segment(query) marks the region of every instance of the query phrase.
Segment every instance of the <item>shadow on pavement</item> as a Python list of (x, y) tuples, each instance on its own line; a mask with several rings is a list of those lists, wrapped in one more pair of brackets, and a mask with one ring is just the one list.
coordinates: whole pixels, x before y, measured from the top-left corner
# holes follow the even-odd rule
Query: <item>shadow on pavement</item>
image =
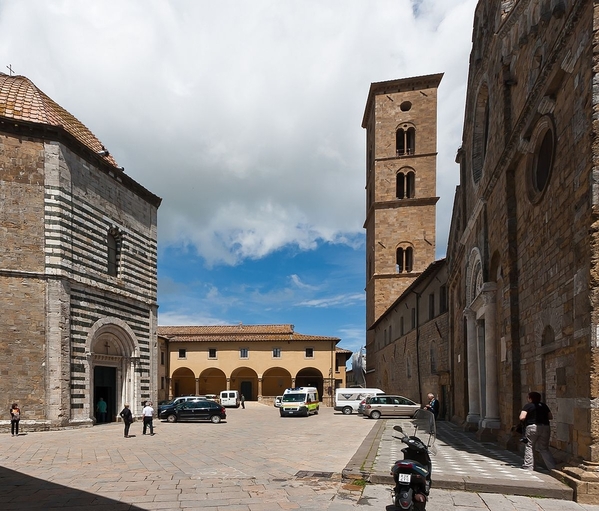
[(91, 493), (64, 486), (26, 475), (4, 467), (0, 467), (0, 499), (2, 511), (40, 509), (60, 509), (79, 510), (93, 506), (95, 510), (108, 509), (118, 511), (143, 509), (133, 505), (107, 498)]
[(482, 442), (478, 440), (475, 433), (462, 430), (459, 426), (447, 421), (439, 421), (437, 424), (437, 442), (442, 442), (457, 451), (473, 454), (479, 454), (505, 463), (505, 458), (506, 454), (514, 457), (514, 462), (512, 466), (517, 467), (521, 466), (524, 455), (520, 452), (504, 449), (494, 442)]

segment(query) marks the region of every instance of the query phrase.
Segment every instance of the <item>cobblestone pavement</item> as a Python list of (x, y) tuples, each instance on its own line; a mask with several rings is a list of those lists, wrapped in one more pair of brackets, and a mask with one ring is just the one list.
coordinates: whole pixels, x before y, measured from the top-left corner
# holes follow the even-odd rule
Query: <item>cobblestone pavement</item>
[(292, 509), (343, 509), (354, 506), (361, 495), (360, 491), (346, 489), (340, 473), (375, 423), (336, 413), (330, 408), (321, 408), (320, 414), (306, 418), (297, 417), (281, 418), (276, 408), (248, 401), (245, 409), (228, 409), (226, 422), (216, 425), (209, 422), (172, 424), (155, 421), (155, 436), (141, 435), (142, 423), (136, 422), (131, 429), (132, 438), (124, 439), (122, 424), (100, 425), (92, 428), (33, 433), (27, 433), (25, 423), (21, 435), (13, 437), (7, 434), (0, 435), (0, 501), (2, 510), (59, 508), (66, 509), (200, 509), (207, 511), (220, 509), (250, 511)]
[[(133, 438), (124, 439), (121, 424), (109, 424), (90, 428), (27, 434), (25, 423), (23, 434), (13, 438), (7, 434), (0, 435), (0, 509), (8, 511), (25, 509), (162, 510), (244, 511), (315, 510), (343, 511), (352, 509), (393, 511), (390, 484), (369, 484), (363, 489), (341, 478), (341, 473), (357, 451), (371, 445), (376, 427), (384, 432), (392, 427), (394, 421), (374, 421), (335, 413), (329, 408), (322, 408), (319, 415), (306, 418), (280, 418), (276, 408), (250, 402), (245, 409), (228, 409), (228, 421), (216, 425), (209, 422), (172, 424), (155, 421), (155, 436), (141, 435), (141, 422), (132, 425)], [(473, 493), (433, 488), (427, 510), (432, 511), (558, 511), (599, 511), (599, 506), (583, 506), (562, 500), (510, 496), (493, 493)], [(454, 447), (447, 445), (448, 455), (438, 458), (434, 473), (442, 474), (443, 466), (467, 466), (466, 458), (488, 457), (489, 453), (472, 452), (465, 445), (461, 454), (449, 454)], [(398, 453), (386, 453), (391, 447), (391, 439), (381, 440), (377, 463), (387, 474), (391, 459)], [(492, 456), (491, 464), (512, 462)], [(498, 470), (496, 477), (509, 477)], [(545, 473), (528, 476), (545, 477)]]

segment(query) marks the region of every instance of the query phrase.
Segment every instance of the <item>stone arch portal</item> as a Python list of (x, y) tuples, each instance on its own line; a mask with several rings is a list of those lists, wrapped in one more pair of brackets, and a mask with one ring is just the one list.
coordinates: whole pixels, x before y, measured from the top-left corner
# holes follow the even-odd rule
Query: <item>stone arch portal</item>
[(288, 370), (280, 367), (274, 367), (265, 371), (262, 377), (262, 396), (274, 397), (277, 396), (282, 395), (285, 389), (292, 387), (292, 380), (291, 375)]
[(310, 367), (300, 370), (297, 374), (295, 380), (295, 387), (316, 387), (318, 391), (320, 399), (322, 400), (324, 395), (323, 390), (324, 379), (322, 374), (319, 370), (315, 368)]
[(201, 395), (212, 394), (219, 394), (223, 390), (227, 390), (227, 381), (225, 373), (221, 370), (217, 368), (207, 368), (200, 374), (199, 383), (199, 392)]
[(139, 374), (137, 370), (139, 363), (139, 346), (135, 335), (131, 328), (122, 320), (115, 318), (102, 318), (93, 325), (88, 334), (86, 341), (85, 351), (88, 367), (85, 376), (85, 387), (89, 390), (87, 397), (81, 405), (77, 406), (76, 399), (72, 398), (73, 403), (72, 421), (92, 421), (97, 423), (101, 416), (97, 408), (97, 404), (101, 398), (107, 403), (107, 411), (104, 420), (109, 423), (115, 420), (119, 411), (125, 403), (130, 404), (133, 413), (141, 413), (141, 400)]

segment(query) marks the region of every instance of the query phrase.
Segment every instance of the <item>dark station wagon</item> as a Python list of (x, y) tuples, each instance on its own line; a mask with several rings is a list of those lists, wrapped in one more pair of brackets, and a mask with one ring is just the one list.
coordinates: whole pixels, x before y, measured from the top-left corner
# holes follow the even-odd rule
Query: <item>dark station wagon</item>
[(214, 401), (204, 400), (197, 400), (195, 401), (188, 401), (180, 403), (164, 408), (159, 414), (159, 418), (168, 422), (189, 421), (209, 420), (214, 423), (219, 423), (221, 420), (226, 419), (226, 412), (224, 407)]

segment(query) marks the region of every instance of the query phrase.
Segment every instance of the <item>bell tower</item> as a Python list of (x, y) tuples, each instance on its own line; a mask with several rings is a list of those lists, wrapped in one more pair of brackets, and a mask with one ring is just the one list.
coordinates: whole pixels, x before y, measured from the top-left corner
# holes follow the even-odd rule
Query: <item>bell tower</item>
[(437, 74), (375, 83), (371, 84), (362, 124), (366, 131), (366, 219), (364, 225), (366, 232), (366, 349), (373, 338), (373, 333), (368, 330), (384, 312), (435, 259), (436, 183), (437, 90), (443, 74)]

